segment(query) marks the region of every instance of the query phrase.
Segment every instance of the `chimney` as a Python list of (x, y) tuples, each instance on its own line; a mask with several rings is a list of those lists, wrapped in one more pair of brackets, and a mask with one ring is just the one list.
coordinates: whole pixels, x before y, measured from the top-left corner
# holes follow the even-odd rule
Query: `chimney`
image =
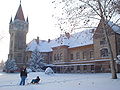
[(36, 40), (37, 44), (39, 44), (39, 38), (38, 36)]
[(69, 39), (70, 37), (70, 33), (65, 32), (66, 37)]
[(50, 41), (50, 39), (48, 39), (48, 44)]

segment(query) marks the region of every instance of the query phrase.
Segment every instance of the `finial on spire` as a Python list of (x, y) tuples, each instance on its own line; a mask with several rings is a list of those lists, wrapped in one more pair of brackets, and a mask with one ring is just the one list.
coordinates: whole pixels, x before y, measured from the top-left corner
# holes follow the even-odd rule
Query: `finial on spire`
[(12, 17), (11, 15), (10, 23), (12, 23)]
[(20, 4), (21, 4), (21, 0), (20, 0)]
[(27, 16), (26, 22), (30, 23), (29, 22), (28, 17)]

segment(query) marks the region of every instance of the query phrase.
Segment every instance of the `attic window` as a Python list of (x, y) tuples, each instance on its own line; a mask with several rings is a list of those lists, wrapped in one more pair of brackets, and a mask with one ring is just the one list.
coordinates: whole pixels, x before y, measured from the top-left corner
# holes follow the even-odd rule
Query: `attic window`
[(100, 45), (105, 45), (107, 43), (105, 38), (102, 38), (100, 42)]

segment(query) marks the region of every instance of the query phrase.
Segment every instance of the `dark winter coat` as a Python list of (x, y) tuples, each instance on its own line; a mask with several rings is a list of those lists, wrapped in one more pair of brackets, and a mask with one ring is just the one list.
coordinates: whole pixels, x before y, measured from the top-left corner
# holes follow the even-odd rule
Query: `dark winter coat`
[(38, 75), (37, 78), (32, 80), (31, 82), (32, 84), (39, 83), (40, 79)]
[(40, 80), (40, 78), (38, 76), (35, 80), (36, 82), (34, 83), (38, 83)]
[(26, 76), (27, 78), (27, 73), (26, 69), (21, 69), (20, 74), (21, 78), (22, 76)]

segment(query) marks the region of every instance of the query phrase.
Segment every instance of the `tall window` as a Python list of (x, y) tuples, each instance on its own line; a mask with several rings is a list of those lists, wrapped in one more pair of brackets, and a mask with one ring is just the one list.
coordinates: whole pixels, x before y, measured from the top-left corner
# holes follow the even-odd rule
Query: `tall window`
[(106, 48), (104, 48), (100, 50), (100, 56), (103, 57), (108, 57), (108, 49)]
[(120, 49), (118, 49), (118, 55), (120, 55)]
[(11, 41), (11, 44), (10, 46), (12, 49), (13, 45), (13, 41)]
[(70, 54), (70, 59), (73, 60), (73, 54)]
[(80, 66), (78, 64), (77, 69), (78, 70), (80, 70)]
[(54, 56), (54, 60), (56, 60), (56, 53)]
[(91, 70), (94, 70), (94, 65), (91, 65)]
[(60, 60), (63, 60), (63, 55), (64, 54), (60, 53)]
[(76, 54), (76, 59), (80, 59), (80, 53), (78, 51)]
[(87, 53), (85, 52), (83, 52), (83, 59), (87, 59)]
[(120, 45), (120, 38), (118, 38), (118, 45)]
[(84, 65), (83, 68), (85, 70), (87, 70), (87, 65)]
[(92, 51), (90, 51), (90, 58), (94, 58), (94, 52)]

